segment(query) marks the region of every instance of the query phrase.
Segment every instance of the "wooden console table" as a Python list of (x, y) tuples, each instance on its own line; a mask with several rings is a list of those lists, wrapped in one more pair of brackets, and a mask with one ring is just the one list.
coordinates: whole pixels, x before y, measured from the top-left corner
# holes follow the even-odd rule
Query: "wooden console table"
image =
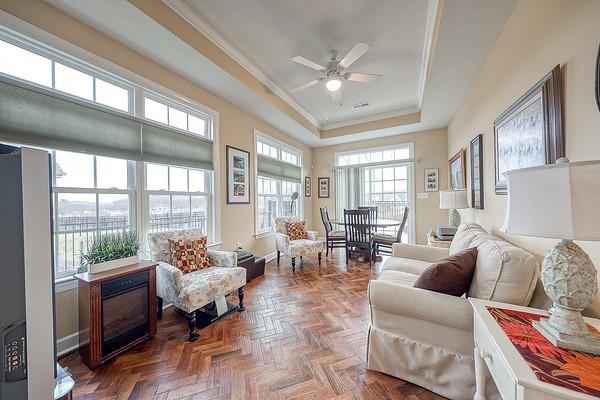
[(78, 282), (79, 314), (79, 329), (80, 353), (83, 360), (90, 368), (94, 368), (143, 341), (155, 335), (157, 331), (157, 317), (156, 274), (155, 269), (157, 263), (146, 261), (140, 261), (139, 263), (99, 273), (91, 274), (90, 272), (74, 275)]

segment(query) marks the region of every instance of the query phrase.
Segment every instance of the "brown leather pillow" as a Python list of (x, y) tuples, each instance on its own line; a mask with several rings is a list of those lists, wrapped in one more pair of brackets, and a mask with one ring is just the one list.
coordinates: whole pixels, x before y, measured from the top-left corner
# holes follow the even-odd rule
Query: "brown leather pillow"
[(433, 264), (426, 268), (420, 275), (414, 285), (414, 287), (456, 296), (462, 296), (469, 289), (475, 269), (477, 254), (477, 248), (467, 248), (456, 253), (451, 256)]

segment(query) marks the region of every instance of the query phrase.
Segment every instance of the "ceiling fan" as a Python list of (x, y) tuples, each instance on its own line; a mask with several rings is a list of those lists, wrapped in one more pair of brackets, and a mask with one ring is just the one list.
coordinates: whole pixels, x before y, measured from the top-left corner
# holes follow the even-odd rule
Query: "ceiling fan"
[(298, 92), (323, 82), (328, 90), (331, 92), (334, 99), (339, 98), (339, 89), (341, 88), (343, 80), (367, 83), (380, 79), (383, 75), (377, 74), (350, 72), (344, 72), (347, 68), (367, 52), (371, 48), (366, 43), (358, 42), (354, 46), (341, 60), (337, 60), (338, 53), (336, 49), (331, 51), (331, 60), (324, 66), (300, 56), (294, 56), (291, 60), (297, 63), (318, 71), (321, 73), (321, 77), (292, 89), (292, 92)]

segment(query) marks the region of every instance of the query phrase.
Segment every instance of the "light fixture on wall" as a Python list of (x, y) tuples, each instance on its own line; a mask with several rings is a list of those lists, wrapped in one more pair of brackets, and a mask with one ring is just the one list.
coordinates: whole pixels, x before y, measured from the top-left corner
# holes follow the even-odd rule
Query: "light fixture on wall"
[(332, 76), (327, 79), (327, 80), (325, 84), (328, 90), (332, 92), (334, 92), (340, 89), (342, 83), (339, 77), (337, 76)]

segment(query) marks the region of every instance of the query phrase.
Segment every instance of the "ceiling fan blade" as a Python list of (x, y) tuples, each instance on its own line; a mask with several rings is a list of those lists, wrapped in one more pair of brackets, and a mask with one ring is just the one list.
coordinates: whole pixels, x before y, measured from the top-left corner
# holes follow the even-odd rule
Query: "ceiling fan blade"
[(358, 42), (349, 52), (338, 64), (344, 68), (347, 68), (368, 51), (371, 47), (367, 44), (362, 42)]
[(336, 106), (342, 106), (341, 89), (337, 89), (339, 90), (329, 92), (331, 96), (332, 101), (334, 102)]
[(292, 61), (318, 71), (325, 70), (325, 67), (322, 66), (316, 63), (301, 56), (296, 56), (291, 59)]
[(373, 82), (383, 77), (379, 74), (357, 73), (347, 73), (345, 74), (344, 75), (344, 79), (351, 81), (360, 82), (366, 83)]
[(317, 79), (315, 80), (314, 80), (292, 89), (292, 92), (298, 92), (313, 86), (319, 83), (321, 81)]

